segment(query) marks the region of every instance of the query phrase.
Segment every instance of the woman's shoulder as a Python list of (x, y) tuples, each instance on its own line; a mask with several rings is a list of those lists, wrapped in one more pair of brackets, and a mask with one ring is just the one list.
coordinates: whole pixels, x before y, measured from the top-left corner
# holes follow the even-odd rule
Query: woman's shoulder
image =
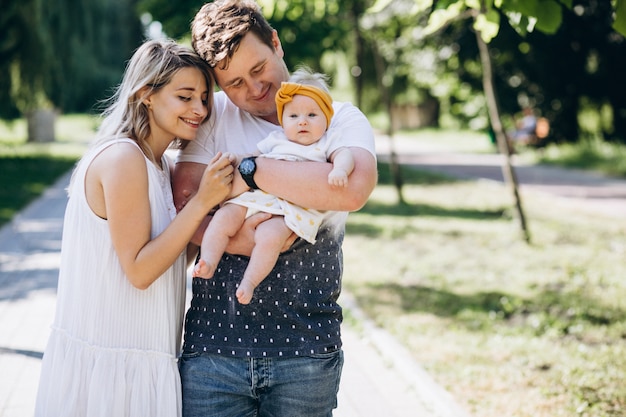
[(96, 148), (90, 166), (98, 170), (103, 174), (110, 173), (118, 173), (131, 171), (137, 167), (145, 171), (146, 161), (143, 153), (135, 141), (130, 140), (120, 140), (112, 141)]
[(103, 145), (97, 152), (96, 158), (99, 157), (115, 158), (120, 163), (125, 160), (130, 161), (136, 160), (143, 157), (143, 153), (137, 143), (129, 138), (125, 140), (116, 140)]

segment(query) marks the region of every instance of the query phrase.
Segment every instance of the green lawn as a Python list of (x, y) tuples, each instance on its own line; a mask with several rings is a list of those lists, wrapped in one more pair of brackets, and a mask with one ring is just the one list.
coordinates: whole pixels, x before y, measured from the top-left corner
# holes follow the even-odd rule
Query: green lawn
[(343, 284), (370, 318), (406, 345), (417, 361), (475, 417), (529, 416), (624, 416), (626, 403), (626, 322), (625, 242), (626, 220), (591, 215), (545, 195), (524, 194), (524, 204), (533, 244), (527, 245), (521, 236), (508, 188), (497, 183), (457, 181), (404, 169), (406, 206), (398, 205), (396, 193), (387, 174), (388, 166), (380, 165), (381, 181), (365, 208), (349, 216), (344, 252), (346, 266)]
[(84, 151), (95, 133), (96, 119), (92, 117), (81, 115), (70, 115), (59, 118), (55, 131), (57, 140), (52, 143), (26, 143), (26, 125), (24, 120), (8, 123), (0, 121), (0, 226), (10, 221), (13, 216), (24, 207), (64, 173), (71, 169), (77, 160)]
[(553, 164), (565, 167), (591, 170), (618, 177), (626, 178), (626, 147), (622, 145), (590, 140), (581, 144), (571, 145), (550, 146), (539, 156), (539, 161), (543, 163)]

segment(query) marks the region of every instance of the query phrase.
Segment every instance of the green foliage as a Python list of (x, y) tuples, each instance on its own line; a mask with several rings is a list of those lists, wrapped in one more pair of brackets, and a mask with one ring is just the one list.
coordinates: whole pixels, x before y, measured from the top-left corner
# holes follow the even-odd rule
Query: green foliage
[(570, 168), (575, 168), (596, 171), (608, 175), (622, 178), (626, 178), (626, 150), (624, 145), (615, 144), (601, 141), (595, 140), (582, 141), (577, 144), (563, 144), (559, 146), (552, 146), (544, 150), (541, 154), (540, 162), (557, 165)]
[(504, 14), (508, 19), (510, 25), (514, 28), (523, 36), (536, 29), (545, 33), (556, 33), (562, 22), (562, 10), (564, 6), (571, 8), (573, 0), (493, 0), (489, 1), (467, 0), (441, 0), (431, 3), (435, 6), (430, 16), (429, 26), (425, 29), (429, 33), (434, 33), (453, 20), (463, 18), (464, 13), (475, 18), (475, 27), (481, 34), (488, 44), (497, 34), (500, 23), (500, 13)]
[(621, 3), (592, 0), (504, 0), (484, 1), (474, 0), (404, 1), (392, 2), (380, 0), (361, 19), (364, 29), (368, 30), (368, 40), (376, 45), (385, 58), (386, 85), (391, 86), (395, 103), (403, 102), (407, 91), (418, 89), (422, 92), (411, 101), (418, 103), (430, 94), (440, 101), (442, 115), (448, 115), (475, 128), (488, 128), (485, 103), (482, 93), (482, 71), (473, 37), (473, 30), (478, 30), (489, 45), (494, 74), (493, 81), (505, 127), (510, 129), (514, 126), (510, 117), (526, 106), (534, 107), (538, 113), (550, 119), (552, 130), (547, 142), (576, 142), (580, 136), (577, 120), (583, 110), (601, 108), (610, 119), (593, 133), (614, 142), (626, 142), (626, 92), (617, 80), (626, 68), (626, 44), (623, 37), (610, 26), (613, 21), (617, 24), (626, 17), (619, 9)]
[(613, 3), (615, 12), (615, 16), (613, 24), (613, 28), (620, 33), (626, 37), (626, 0), (613, 0)]
[(123, 0), (112, 2), (105, 0), (84, 1), (62, 0), (51, 2), (40, 0), (8, 0), (3, 2), (0, 26), (0, 117), (11, 119), (33, 109), (43, 107), (54, 107), (63, 111), (90, 111), (98, 100), (110, 95), (112, 89), (119, 81), (127, 59), (142, 40), (143, 30), (135, 9), (135, 0)]
[(41, 70), (43, 60), (44, 63), (48, 45), (42, 30), (41, 12), (44, 4), (42, 0), (8, 0), (2, 2), (2, 12), (0, 16), (0, 117), (10, 119), (18, 118), (20, 113), (40, 104), (45, 74)]
[[(303, 0), (295, 1), (259, 1), (264, 15), (279, 34), (285, 54), (285, 60), (289, 68), (293, 69), (300, 64), (305, 64), (316, 70), (321, 70), (320, 60), (326, 51), (333, 50), (345, 50), (350, 45), (351, 21), (349, 14), (351, 7), (352, 0), (317, 1)], [(206, 2), (202, 0), (187, 0), (180, 2), (172, 2), (164, 0), (139, 0), (139, 10), (150, 14), (153, 19), (162, 23), (164, 32), (171, 37), (180, 39), (189, 35), (191, 22), (199, 9)]]
[(167, 0), (138, 0), (138, 9), (140, 13), (149, 13), (152, 19), (161, 23), (163, 31), (170, 37), (174, 39), (181, 39), (189, 36), (191, 23), (196, 13), (207, 1), (203, 0), (180, 0), (175, 2)]
[(64, 112), (78, 112), (92, 111), (98, 100), (108, 97), (119, 82), (127, 61), (142, 41), (143, 29), (135, 9), (136, 0), (124, 0), (113, 2), (105, 0), (97, 0), (76, 4), (75, 0), (61, 0), (47, 5), (43, 19), (44, 25), (50, 45), (50, 52), (46, 68), (48, 82), (45, 91), (53, 103)]
[(94, 136), (98, 120), (94, 117), (83, 115), (66, 115), (60, 117), (57, 123), (57, 140), (53, 143), (34, 143), (26, 141), (26, 120), (18, 119), (10, 123), (0, 122), (0, 226), (9, 221), (18, 211), (22, 209), (62, 175), (72, 169), (76, 161), (84, 152), (89, 142)]
[(264, 13), (270, 23), (278, 32), (281, 39), (287, 65), (292, 71), (301, 63), (319, 71), (325, 70), (321, 67), (321, 59), (326, 51), (346, 50), (351, 43), (352, 39), (353, 20), (350, 14), (352, 0), (315, 1), (305, 0), (295, 0), (297, 1), (262, 2)]
[(0, 188), (0, 225), (10, 221), (15, 214), (38, 196), (59, 177), (73, 167), (75, 158), (41, 156), (0, 156), (0, 184), (3, 184)]

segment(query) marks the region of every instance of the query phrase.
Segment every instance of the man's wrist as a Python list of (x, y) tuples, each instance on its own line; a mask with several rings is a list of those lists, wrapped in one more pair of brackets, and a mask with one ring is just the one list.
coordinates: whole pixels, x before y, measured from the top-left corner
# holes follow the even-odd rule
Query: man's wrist
[(256, 156), (248, 157), (243, 159), (239, 165), (238, 170), (242, 178), (251, 189), (259, 189), (259, 188), (254, 179), (257, 167), (256, 162)]

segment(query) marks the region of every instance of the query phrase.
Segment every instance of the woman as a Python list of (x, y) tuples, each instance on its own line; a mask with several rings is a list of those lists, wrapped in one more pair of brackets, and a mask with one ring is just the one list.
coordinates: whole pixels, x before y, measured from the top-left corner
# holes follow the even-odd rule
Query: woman
[(192, 51), (169, 41), (148, 41), (135, 52), (129, 63), (121, 84), (111, 100), (95, 143), (76, 166), (69, 188), (69, 199), (65, 216), (56, 314), (47, 348), (44, 355), (35, 416), (176, 416), (181, 414), (180, 380), (177, 364), (185, 299), (186, 247), (192, 235), (208, 212), (229, 194), (233, 168), (227, 156), (217, 155), (204, 172), (200, 190), (177, 215), (172, 198), (170, 168), (165, 152), (175, 139), (192, 140), (211, 111), (213, 82), (206, 64)]

